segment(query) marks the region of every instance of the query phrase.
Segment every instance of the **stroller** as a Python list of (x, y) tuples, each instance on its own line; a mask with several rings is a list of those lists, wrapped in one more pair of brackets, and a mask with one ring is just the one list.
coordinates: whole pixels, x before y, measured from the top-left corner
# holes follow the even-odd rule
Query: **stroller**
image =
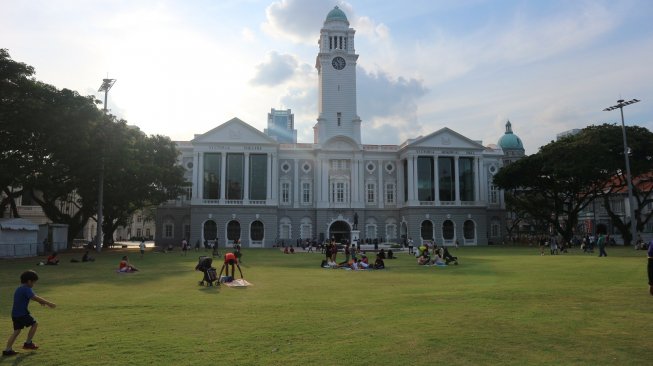
[(206, 284), (206, 286), (213, 286), (213, 282), (216, 282), (216, 286), (219, 285), (216, 281), (217, 281), (217, 273), (216, 268), (212, 267), (212, 258), (205, 256), (200, 256), (198, 260), (198, 264), (196, 265), (195, 270), (203, 272), (203, 279), (197, 283), (198, 285), (203, 286)]
[(446, 247), (444, 247), (443, 257), (447, 265), (452, 262), (455, 264), (453, 265), (458, 265), (458, 257), (454, 256), (450, 253)]

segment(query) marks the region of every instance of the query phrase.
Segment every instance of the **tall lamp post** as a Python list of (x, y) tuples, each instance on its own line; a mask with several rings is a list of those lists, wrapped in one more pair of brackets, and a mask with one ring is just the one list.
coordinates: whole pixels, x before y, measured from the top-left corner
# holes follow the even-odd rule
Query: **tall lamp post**
[[(96, 243), (95, 242), (97, 252), (101, 251), (103, 240), (102, 241), (103, 235), (102, 229), (103, 221), (103, 191), (104, 169), (104, 158), (105, 157), (101, 156), (101, 164), (99, 176), (98, 181), (98, 197), (97, 220)], [(104, 107), (103, 109), (105, 114), (108, 112), (107, 105), (108, 92), (115, 83), (116, 79), (112, 79), (104, 78), (102, 84), (98, 90), (98, 92), (104, 91), (105, 95), (104, 102)]]
[(632, 242), (634, 243), (637, 237), (636, 220), (634, 203), (633, 198), (633, 187), (630, 167), (628, 146), (623, 113), (623, 107), (632, 104), (639, 102), (641, 100), (635, 99), (628, 101), (620, 99), (616, 105), (604, 109), (603, 111), (611, 111), (619, 108), (621, 115), (622, 131), (623, 139), (624, 153), (626, 169), (626, 176), (628, 188), (628, 197), (630, 209)]

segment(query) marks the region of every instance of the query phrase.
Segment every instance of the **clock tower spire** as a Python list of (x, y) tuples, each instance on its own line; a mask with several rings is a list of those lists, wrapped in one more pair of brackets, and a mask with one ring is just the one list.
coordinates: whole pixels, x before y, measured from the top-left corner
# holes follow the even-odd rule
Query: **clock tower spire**
[(348, 138), (361, 145), (361, 135), (360, 131), (361, 121), (357, 114), (356, 101), (356, 62), (358, 58), (354, 48), (354, 38), (355, 30), (349, 27), (349, 23), (345, 14), (337, 6), (328, 13), (320, 33), (319, 46), (319, 52), (316, 59), (316, 67), (318, 71), (319, 86), (318, 115), (317, 123), (314, 128), (315, 143), (322, 144), (334, 137), (339, 136)]

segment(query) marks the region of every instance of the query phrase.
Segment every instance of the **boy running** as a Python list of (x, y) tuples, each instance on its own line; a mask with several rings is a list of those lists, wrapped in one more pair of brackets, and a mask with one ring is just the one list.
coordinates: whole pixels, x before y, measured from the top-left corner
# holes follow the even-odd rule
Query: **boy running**
[(43, 306), (47, 306), (51, 308), (56, 308), (55, 304), (38, 296), (33, 292), (32, 288), (38, 279), (37, 273), (31, 270), (22, 273), (20, 277), (21, 281), (21, 285), (15, 291), (12, 312), (12, 318), (14, 331), (7, 341), (6, 349), (2, 353), (3, 356), (12, 356), (18, 353), (12, 349), (13, 344), (24, 327), (30, 327), (26, 341), (23, 345), (23, 349), (34, 350), (38, 348), (32, 341), (37, 329), (38, 325), (36, 321), (30, 314), (28, 310), (29, 301), (33, 300), (39, 303)]

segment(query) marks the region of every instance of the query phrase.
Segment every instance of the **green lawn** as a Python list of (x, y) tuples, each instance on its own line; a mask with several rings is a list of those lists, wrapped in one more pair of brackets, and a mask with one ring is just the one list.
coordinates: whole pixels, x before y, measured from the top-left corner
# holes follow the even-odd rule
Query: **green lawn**
[[(0, 359), (0, 365), (343, 365), (486, 365), (551, 365), (555, 364), (592, 365), (646, 365), (653, 359), (653, 297), (648, 294), (645, 252), (624, 248), (609, 248), (607, 259), (575, 252), (557, 256), (539, 256), (539, 249), (514, 247), (457, 248), (451, 252), (461, 258), (461, 265), (445, 267), (418, 267), (413, 257), (399, 252), (399, 259), (386, 261), (387, 271), (354, 271), (319, 269), (321, 254), (301, 253), (286, 256), (278, 250), (244, 250), (243, 275), (255, 286), (244, 289), (198, 287), (201, 274), (193, 270), (199, 253), (191, 252), (186, 258), (177, 253), (160, 254), (148, 252), (143, 260), (134, 251), (128, 254), (141, 273), (117, 274), (115, 269), (123, 250), (100, 253), (95, 263), (69, 263), (71, 257), (81, 257), (81, 252), (63, 253), (60, 266), (35, 266), (37, 259), (0, 260), (0, 323), (2, 347), (11, 331), (11, 299), (22, 271), (35, 268), (40, 277), (34, 292), (58, 304), (56, 309), (43, 308), (33, 301), (29, 308), (41, 326), (34, 341), (42, 347), (34, 352), (20, 350), (18, 357)], [(24, 330), (14, 347), (19, 349), (26, 335)]]

